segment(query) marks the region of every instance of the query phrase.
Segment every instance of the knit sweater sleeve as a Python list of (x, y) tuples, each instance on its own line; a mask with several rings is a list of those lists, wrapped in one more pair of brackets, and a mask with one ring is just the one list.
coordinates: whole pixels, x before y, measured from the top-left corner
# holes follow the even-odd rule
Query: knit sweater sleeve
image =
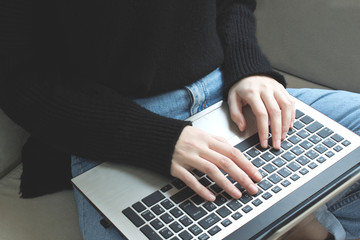
[(256, 38), (256, 23), (254, 13), (256, 6), (256, 0), (229, 0), (227, 1), (218, 1), (218, 10), (217, 29), (223, 45), (225, 58), (222, 68), (224, 73), (225, 89), (227, 94), (229, 88), (236, 82), (245, 77), (253, 75), (263, 75), (271, 77), (275, 79), (286, 87), (285, 81), (282, 75), (272, 69), (269, 62), (261, 51)]
[[(46, 54), (39, 54), (39, 49), (32, 43), (31, 8), (27, 5), (25, 0), (20, 7), (20, 1), (16, 1), (17, 5), (9, 6), (6, 18), (2, 24), (0, 44), (0, 107), (12, 119), (27, 130), (30, 134), (63, 151), (93, 160), (120, 162), (143, 167), (160, 173), (169, 176), (171, 159), (175, 144), (183, 128), (190, 123), (159, 116), (139, 106), (131, 100), (104, 86), (83, 80), (79, 82), (83, 84), (75, 84), (64, 75), (58, 67), (55, 58), (42, 59)], [(72, 80), (83, 76), (71, 76)]]

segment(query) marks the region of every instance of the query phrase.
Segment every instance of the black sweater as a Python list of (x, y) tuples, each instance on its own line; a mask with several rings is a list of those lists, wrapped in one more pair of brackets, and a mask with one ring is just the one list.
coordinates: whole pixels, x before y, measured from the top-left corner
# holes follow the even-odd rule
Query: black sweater
[(203, 0), (134, 0), (103, 0), (19, 1), (8, 0), (1, 6), (0, 65), (0, 106), (6, 114), (30, 133), (33, 140), (23, 150), (24, 170), (22, 182), (24, 196), (34, 196), (61, 188), (63, 181), (68, 182), (68, 161), (61, 160), (71, 154), (98, 161), (109, 161), (135, 165), (169, 176), (171, 159), (175, 144), (183, 128), (190, 123), (159, 116), (150, 112), (134, 103), (131, 99), (150, 96), (180, 88), (197, 80), (219, 67), (223, 70), (226, 96), (228, 88), (243, 77), (256, 74), (270, 76), (285, 84), (282, 76), (272, 70), (268, 62), (259, 49), (255, 36), (254, 1), (249, 0), (227, 1)]

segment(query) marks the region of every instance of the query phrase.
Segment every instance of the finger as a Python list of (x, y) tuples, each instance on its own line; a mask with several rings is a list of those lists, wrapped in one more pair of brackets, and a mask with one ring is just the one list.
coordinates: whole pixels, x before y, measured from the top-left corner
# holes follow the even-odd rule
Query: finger
[(272, 94), (263, 94), (262, 98), (265, 105), (268, 113), (270, 117), (270, 122), (272, 137), (272, 145), (275, 149), (279, 149), (280, 148), (282, 129), (281, 131), (282, 122), (281, 115), (281, 111), (277, 102)]
[(244, 131), (246, 127), (246, 121), (242, 111), (243, 105), (237, 94), (230, 94), (229, 97), (228, 101), (230, 113), (231, 118), (241, 131)]
[(258, 133), (260, 141), (260, 143), (263, 148), (267, 148), (268, 147), (269, 129), (269, 117), (265, 106), (261, 98), (259, 97), (255, 97), (247, 104), (249, 104), (256, 118), (257, 123)]
[(197, 194), (204, 199), (208, 201), (214, 201), (216, 197), (214, 195), (211, 191), (202, 185), (189, 171), (178, 164), (175, 163), (173, 167), (174, 167), (173, 176), (178, 178), (180, 179)]
[[(261, 175), (258, 171), (243, 155), (239, 150), (235, 148), (228, 144), (218, 144), (214, 151), (209, 152), (209, 155), (205, 157), (213, 163), (218, 167), (223, 170), (227, 173), (236, 181), (241, 185), (251, 194), (257, 194), (257, 188), (253, 182), (250, 178), (251, 177), (256, 181), (261, 181)], [(225, 178), (227, 181), (222, 183), (220, 178), (218, 184), (218, 185), (231, 195), (233, 190), (233, 185), (227, 185), (228, 180)]]
[(291, 102), (289, 97), (281, 92), (279, 93), (275, 93), (275, 97), (280, 107), (281, 111), (281, 119), (282, 127), (281, 140), (284, 140), (289, 129), (290, 129), (291, 125), (293, 108), (292, 102)]

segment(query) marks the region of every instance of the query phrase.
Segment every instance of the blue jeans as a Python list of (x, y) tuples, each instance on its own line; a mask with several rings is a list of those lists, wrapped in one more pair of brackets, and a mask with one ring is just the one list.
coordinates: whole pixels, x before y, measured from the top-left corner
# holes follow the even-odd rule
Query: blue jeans
[[(221, 100), (222, 78), (221, 70), (217, 69), (200, 80), (182, 89), (146, 99), (135, 99), (134, 101), (148, 109), (161, 115), (178, 119), (185, 119), (192, 115)], [(347, 92), (304, 89), (287, 89), (291, 94), (322, 112), (350, 129), (360, 135), (360, 94), (355, 94)], [(346, 233), (346, 238), (356, 237), (360, 237), (359, 223), (360, 217), (360, 184), (359, 182), (326, 205), (317, 211), (316, 215), (320, 222), (338, 239), (344, 239)], [(124, 239), (119, 231), (112, 227), (105, 229), (99, 223), (102, 217), (86, 199), (75, 189), (74, 191), (76, 203), (78, 208), (80, 226), (84, 239), (88, 240), (93, 239), (99, 240), (104, 239), (114, 240), (117, 239)], [(99, 163), (74, 156), (72, 156), (72, 173), (74, 177), (90, 169)]]

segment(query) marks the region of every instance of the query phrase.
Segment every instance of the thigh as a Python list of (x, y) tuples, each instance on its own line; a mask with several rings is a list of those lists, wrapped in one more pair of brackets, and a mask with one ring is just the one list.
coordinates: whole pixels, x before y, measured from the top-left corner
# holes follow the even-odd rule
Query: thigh
[(293, 89), (289, 88), (291, 89), (287, 89), (290, 94), (302, 101), (311, 106), (342, 125), (346, 127), (352, 131), (360, 135), (360, 94), (346, 91), (333, 90), (315, 89)]

